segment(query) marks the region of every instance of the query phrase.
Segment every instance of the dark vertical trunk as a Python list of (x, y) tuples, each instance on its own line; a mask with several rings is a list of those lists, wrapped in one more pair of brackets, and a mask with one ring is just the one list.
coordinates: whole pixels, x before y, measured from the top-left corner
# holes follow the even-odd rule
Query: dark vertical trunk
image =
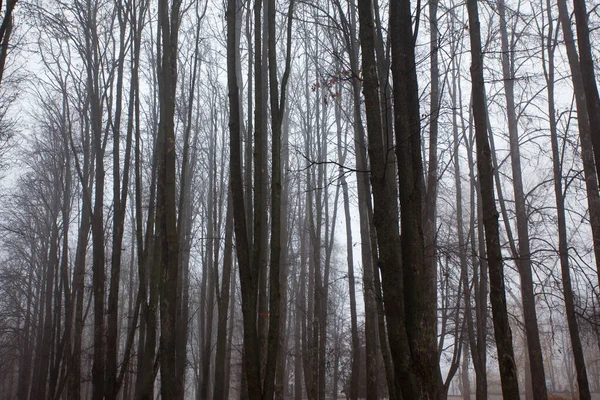
[[(394, 364), (396, 379), (395, 388), (402, 391), (403, 397), (417, 399), (420, 395), (420, 389), (413, 371), (410, 367), (410, 360), (408, 338), (405, 325), (404, 283), (402, 273), (401, 244), (399, 232), (396, 186), (391, 186), (386, 178), (387, 160), (393, 156), (385, 145), (382, 129), (380, 107), (377, 91), (378, 82), (374, 54), (374, 35), (372, 5), (371, 1), (358, 1), (358, 8), (360, 27), (359, 34), (362, 50), (363, 89), (367, 121), (368, 148), (370, 161), (370, 177), (373, 193), (373, 224), (377, 231), (379, 255), (379, 267), (382, 273), (383, 295), (387, 313), (388, 331), (391, 353)], [(418, 219), (422, 218), (419, 212)]]
[(99, 70), (97, 26), (94, 17), (95, 13), (89, 2), (87, 11), (88, 19), (85, 29), (89, 30), (85, 37), (86, 42), (87, 76), (87, 86), (90, 108), (90, 122), (92, 138), (92, 145), (95, 156), (95, 176), (94, 207), (91, 222), (93, 254), (92, 255), (92, 281), (94, 304), (94, 343), (92, 375), (93, 392), (92, 396), (93, 400), (102, 400), (104, 395), (105, 373), (105, 320), (104, 316), (105, 310), (105, 280), (104, 215), (104, 194), (105, 178), (102, 118), (103, 112), (100, 97), (100, 91), (98, 79)]
[(285, 68), (282, 79), (280, 95), (277, 74), (276, 47), (275, 0), (270, 0), (267, 10), (268, 20), (268, 63), (271, 116), (272, 142), (272, 182), (271, 205), (271, 242), (269, 286), (269, 321), (268, 344), (263, 397), (267, 400), (273, 399), (275, 375), (280, 344), (281, 284), (280, 280), (282, 236), (286, 234), (282, 229), (282, 215), (281, 211), (282, 201), (282, 181), (281, 146), (282, 126), (286, 103), (287, 83), (289, 78), (291, 62), (292, 20), (294, 1), (290, 1), (287, 16), (287, 35)]
[[(360, 361), (360, 344), (358, 332), (356, 296), (356, 286), (354, 272), (354, 266), (353, 245), (351, 220), (349, 194), (348, 185), (346, 181), (344, 171), (340, 171), (340, 182), (342, 189), (346, 230), (347, 264), (349, 292), (350, 310), (351, 340), (351, 367), (349, 400), (358, 400), (359, 369)], [(341, 102), (338, 100), (336, 110), (336, 118), (338, 149), (338, 162), (344, 166), (345, 157), (342, 153), (342, 146), (347, 143), (342, 143), (341, 110)]]
[[(439, 72), (438, 53), (439, 39), (437, 15), (438, 7), (438, 0), (429, 0), (429, 7), (430, 35), (430, 80), (431, 78), (429, 121), (429, 143), (426, 182), (426, 188), (423, 207), (424, 267), (430, 273), (429, 280), (433, 273), (433, 281), (436, 282), (436, 252), (437, 240), (436, 236), (437, 202), (438, 172), (437, 141), (438, 143), (438, 123), (440, 103)], [(437, 294), (435, 289), (431, 292), (435, 297), (429, 300), (433, 303), (437, 303)]]
[(176, 159), (174, 119), (177, 76), (178, 37), (181, 0), (175, 0), (169, 7), (169, 1), (161, 0), (158, 4), (158, 25), (160, 33), (158, 47), (159, 107), (160, 111), (158, 141), (159, 146), (157, 176), (157, 201), (156, 211), (158, 247), (160, 251), (160, 321), (161, 334), (160, 338), (161, 396), (166, 399), (178, 400), (183, 396), (182, 389), (177, 387), (177, 374), (184, 372), (177, 370), (177, 354), (176, 333), (178, 310), (179, 239), (177, 234), (176, 184)]
[(518, 236), (518, 250), (516, 263), (518, 267), (521, 279), (521, 292), (526, 333), (533, 394), (533, 398), (537, 400), (547, 400), (545, 373), (535, 306), (528, 223), (522, 179), (517, 119), (514, 95), (514, 69), (512, 65), (512, 55), (513, 47), (509, 48), (506, 15), (504, 0), (498, 0), (497, 4), (500, 17), (500, 30), (502, 54), (502, 65), (504, 88), (506, 100), (511, 161)]
[[(47, 394), (48, 374), (51, 361), (52, 341), (52, 333), (53, 309), (52, 305), (53, 301), (53, 289), (56, 270), (58, 266), (58, 228), (54, 218), (51, 218), (52, 223), (48, 261), (45, 275), (43, 281), (45, 285), (43, 303), (43, 310), (41, 306), (39, 312), (43, 314), (43, 326), (41, 344), (37, 351), (41, 353), (39, 364), (35, 367), (39, 368), (39, 372), (37, 384), (37, 388), (32, 388), (36, 391), (32, 398), (46, 399)], [(49, 397), (52, 394), (48, 393)]]
[[(235, 296), (236, 294), (236, 277), (235, 273), (231, 275), (230, 296), (231, 294), (229, 313), (230, 317), (230, 321), (228, 330), (227, 335), (227, 344), (225, 360), (225, 375), (224, 380), (226, 384), (224, 392), (224, 398), (227, 399), (229, 398), (229, 392), (231, 385), (230, 385), (232, 353), (233, 349), (232, 345), (233, 341), (234, 331), (235, 324), (233, 322), (236, 316), (235, 308), (236, 300)], [(232, 227), (233, 230), (233, 224)]]
[[(481, 365), (484, 361), (481, 358), (477, 350), (477, 345), (473, 323), (473, 312), (471, 304), (472, 299), (470, 287), (469, 268), (463, 224), (462, 188), (459, 149), (460, 148), (459, 129), (457, 118), (459, 104), (457, 101), (457, 83), (458, 79), (456, 71), (456, 63), (454, 57), (452, 60), (452, 86), (451, 95), (453, 112), (452, 115), (454, 150), (454, 158), (453, 156), (456, 194), (456, 213), (457, 235), (459, 250), (460, 269), (463, 288), (464, 300), (464, 309), (463, 318), (466, 325), (466, 329), (465, 342), (470, 345), (475, 370), (477, 375), (485, 374), (485, 367)], [(468, 346), (465, 345), (463, 349), (463, 361), (461, 370), (462, 380), (462, 393), (464, 400), (470, 400), (470, 385), (468, 371)], [(483, 397), (487, 400), (487, 394)], [(471, 218), (475, 218), (472, 214)]]
[[(135, 113), (136, 119), (135, 172), (135, 196), (136, 238), (138, 253), (139, 294), (142, 303), (141, 307), (143, 316), (141, 322), (138, 343), (138, 363), (135, 393), (135, 399), (153, 399), (155, 350), (156, 346), (156, 313), (158, 297), (158, 283), (159, 277), (157, 271), (156, 264), (152, 261), (155, 255), (159, 255), (154, 247), (155, 239), (156, 172), (157, 166), (157, 142), (155, 138), (151, 167), (148, 207), (146, 219), (145, 239), (144, 236), (142, 199), (143, 195), (141, 169), (141, 136), (139, 120), (140, 119), (139, 106), (136, 101)], [(154, 136), (157, 122), (155, 112), (153, 112), (153, 130)], [(142, 21), (145, 12), (141, 12), (138, 22)], [(156, 102), (156, 92), (152, 99)], [(152, 110), (156, 110), (155, 103)], [(153, 74), (154, 80), (157, 75)]]
[[(551, 22), (548, 26), (547, 37), (545, 46), (547, 59), (543, 65), (547, 85), (548, 101), (548, 112), (551, 144), (552, 150), (554, 185), (557, 210), (558, 234), (558, 249), (566, 314), (577, 377), (580, 400), (589, 400), (591, 397), (585, 361), (575, 309), (575, 302), (570, 272), (565, 205), (565, 201), (562, 182), (562, 162), (559, 148), (556, 115), (554, 86), (555, 82), (554, 53), (557, 44), (554, 38), (554, 26)], [(550, 22), (552, 20), (552, 9), (549, 1), (546, 12)]]
[(229, 121), (230, 135), (230, 173), (235, 236), (242, 297), (242, 307), (244, 331), (244, 358), (248, 387), (248, 395), (251, 400), (257, 400), (261, 398), (261, 387), (258, 340), (256, 321), (258, 278), (256, 268), (251, 262), (243, 189), (241, 162), (241, 124), (239, 94), (238, 84), (235, 71), (238, 50), (235, 46), (235, 28), (237, 8), (235, 0), (228, 0), (227, 7), (227, 62), (229, 107), (230, 111)]
[[(81, 179), (80, 184), (83, 190), (81, 218), (78, 233), (74, 264), (73, 269), (73, 294), (75, 303), (74, 314), (74, 329), (72, 357), (71, 365), (74, 366), (69, 375), (68, 390), (69, 397), (78, 400), (81, 396), (82, 343), (83, 339), (84, 317), (84, 305), (85, 293), (84, 289), (85, 279), (85, 265), (88, 242), (89, 232), (91, 228), (91, 200), (88, 194), (91, 192), (90, 183), (90, 153), (89, 140), (84, 139), (83, 168), (79, 171)], [(84, 138), (88, 138), (87, 132), (87, 128), (84, 128)], [(72, 135), (69, 139), (72, 148), (74, 148)]]
[(27, 298), (27, 304), (25, 312), (23, 330), (23, 345), (22, 354), (19, 363), (19, 373), (17, 391), (17, 399), (28, 400), (31, 372), (32, 347), (31, 338), (31, 333), (33, 314), (33, 281), (36, 255), (35, 254), (35, 243), (33, 239), (30, 248), (30, 260), (27, 288), (26, 294)]
[[(319, 342), (320, 326), (322, 322), (321, 315), (321, 304), (323, 300), (323, 281), (321, 252), (322, 246), (322, 207), (323, 188), (320, 184), (324, 166), (320, 165), (316, 174), (314, 170), (307, 172), (307, 221), (310, 240), (309, 251), (309, 261), (312, 271), (309, 270), (309, 285), (313, 286), (308, 295), (310, 313), (311, 328), (309, 337), (310, 345), (310, 369), (305, 372), (305, 376), (310, 377), (309, 398), (315, 400), (319, 398), (320, 394), (319, 378), (320, 374)], [(320, 144), (318, 133), (313, 140), (312, 126), (308, 126), (307, 133), (307, 145), (306, 154), (311, 154), (311, 145), (316, 145), (317, 149), (316, 158), (322, 154), (318, 151)], [(318, 101), (315, 108), (316, 121), (319, 121), (320, 114)], [(314, 130), (318, 132), (318, 127)]]
[(45, 296), (45, 285), (41, 282), (41, 278), (47, 273), (48, 257), (47, 249), (49, 232), (46, 230), (42, 233), (46, 237), (40, 246), (39, 253), (39, 264), (40, 270), (38, 276), (38, 283), (35, 297), (36, 301), (34, 314), (36, 317), (36, 328), (34, 336), (35, 338), (35, 356), (32, 366), (32, 381), (29, 389), (30, 399), (36, 398), (39, 388), (41, 359), (42, 355), (42, 342), (44, 335), (44, 301), (42, 300)]
[[(227, 322), (230, 297), (231, 273), (233, 261), (232, 257), (233, 245), (233, 218), (231, 202), (231, 196), (228, 194), (225, 231), (225, 242), (223, 268), (223, 273), (221, 283), (221, 287), (217, 297), (218, 314), (216, 351), (215, 364), (215, 379), (213, 400), (225, 400), (225, 387), (229, 385), (225, 380), (225, 374), (227, 335)], [(218, 285), (217, 280), (214, 284)]]
[(501, 380), (503, 396), (507, 398), (519, 398), (519, 391), (516, 366), (512, 344), (512, 336), (508, 319), (502, 259), (499, 237), (498, 213), (495, 206), (491, 154), (487, 134), (487, 116), (484, 91), (483, 66), (483, 56), (481, 50), (481, 41), (477, 1), (473, 0), (468, 0), (467, 5), (469, 20), (472, 65), (471, 65), (473, 108), (477, 153), (477, 163), (482, 201), (482, 205), (490, 283), (490, 296)]
[[(394, 108), (396, 143), (396, 156), (398, 164), (402, 235), (401, 239), (402, 257), (402, 269), (404, 289), (405, 324), (409, 346), (411, 350), (411, 362), (415, 380), (407, 391), (409, 385), (404, 385), (403, 394), (407, 397), (411, 390), (418, 390), (413, 394), (418, 398), (435, 399), (440, 395), (442, 382), (438, 363), (436, 329), (437, 325), (436, 312), (436, 279), (435, 262), (426, 262), (423, 229), (423, 169), (421, 155), (419, 100), (415, 59), (415, 39), (412, 32), (411, 9), (410, 0), (391, 2), (390, 7), (390, 22), (392, 49), (392, 73), (394, 84)], [(430, 199), (428, 220), (434, 225), (435, 199)], [(430, 163), (430, 173), (436, 174), (431, 169), (438, 167)], [(430, 189), (434, 192), (437, 178)], [(436, 193), (427, 193), (431, 197)]]
[(565, 0), (557, 0), (560, 22), (563, 33), (570, 68), (576, 102), (582, 162), (583, 166), (587, 197), (594, 248), (597, 271), (600, 271), (600, 199), (598, 195), (598, 174), (594, 161), (599, 152), (594, 153), (593, 147), (592, 130), (598, 129), (598, 126), (592, 127), (587, 103), (586, 90), (594, 90), (584, 80), (571, 25), (570, 14)]
[[(111, 275), (107, 311), (107, 348), (106, 399), (116, 399), (121, 383), (117, 377), (118, 369), (117, 365), (118, 355), (118, 313), (122, 247), (129, 181), (130, 158), (132, 146), (133, 127), (134, 117), (133, 113), (134, 95), (136, 88), (136, 79), (131, 79), (129, 95), (130, 101), (125, 154), (123, 165), (122, 182), (120, 168), (120, 149), (123, 78), (126, 51), (125, 47), (127, 22), (124, 7), (119, 3), (117, 13), (120, 27), (119, 44), (119, 56), (117, 64), (116, 110), (114, 115), (113, 132), (113, 200), (114, 204), (113, 223), (113, 237), (111, 261)], [(126, 364), (129, 360), (124, 360)]]
[[(279, 281), (281, 286), (281, 306), (280, 331), (285, 332), (280, 337), (280, 344), (281, 348), (278, 354), (275, 385), (275, 400), (283, 400), (287, 392), (289, 379), (290, 369), (287, 361), (293, 314), (289, 312), (289, 290), (288, 286), (290, 258), (290, 250), (292, 247), (292, 233), (288, 226), (297, 220), (290, 212), (290, 193), (289, 184), (282, 185), (281, 202), (281, 213), (282, 217), (281, 226), (281, 238), (282, 242), (281, 259), (281, 265), (282, 267)], [(290, 126), (289, 109), (287, 106), (283, 113), (282, 129), (281, 150), (282, 182), (289, 182), (290, 176), (290, 163), (289, 138)]]
[[(306, 273), (304, 251), (304, 240), (305, 234), (304, 230), (305, 224), (301, 213), (299, 213), (298, 224), (298, 232), (300, 243), (298, 250), (299, 266), (299, 270), (294, 281), (295, 283), (295, 295), (294, 312), (295, 316), (294, 361), (294, 400), (302, 400), (303, 396), (303, 389), (302, 389), (304, 374), (304, 367), (307, 359), (304, 346), (306, 331)], [(298, 205), (298, 211), (302, 211), (302, 198), (297, 199)], [(298, 189), (300, 186), (300, 181), (298, 181)]]
[(5, 66), (8, 53), (9, 49), (10, 40), (14, 25), (13, 20), (13, 12), (17, 3), (17, 0), (7, 0), (6, 7), (0, 28), (0, 84), (4, 75)]
[[(178, 285), (178, 323), (176, 328), (177, 344), (177, 387), (180, 391), (179, 397), (184, 398), (186, 377), (189, 311), (189, 276), (193, 210), (192, 199), (195, 192), (192, 186), (196, 164), (199, 124), (198, 120), (199, 116), (193, 117), (193, 113), (198, 72), (199, 68), (199, 40), (201, 21), (204, 16), (205, 8), (201, 15), (199, 8), (200, 4), (196, 2), (195, 11), (196, 15), (195, 46), (193, 54), (193, 58), (184, 125), (183, 151), (181, 165), (177, 229), (180, 245)], [(192, 125), (195, 131), (192, 139)]]
[[(470, 231), (472, 238), (475, 234), (475, 230), (477, 230), (476, 239), (472, 241), (472, 251), (471, 264), (473, 265), (474, 273), (475, 300), (477, 328), (477, 336), (476, 347), (471, 349), (472, 354), (476, 352), (481, 363), (479, 365), (480, 369), (476, 373), (476, 396), (477, 400), (488, 398), (487, 369), (487, 324), (489, 312), (488, 311), (488, 267), (484, 229), (482, 205), (482, 198), (480, 184), (479, 180), (476, 180), (475, 173), (476, 164), (473, 159), (473, 155), (475, 144), (475, 139), (471, 132), (469, 149), (468, 153), (470, 169), (471, 193), (471, 222)], [(475, 218), (477, 218), (477, 227), (475, 228)], [(471, 122), (469, 130), (473, 130)]]
[[(201, 359), (200, 398), (204, 400), (209, 398), (210, 373), (212, 352), (212, 340), (214, 308), (214, 301), (216, 286), (216, 278), (214, 273), (218, 267), (218, 246), (215, 242), (215, 237), (218, 237), (218, 222), (216, 216), (215, 209), (217, 205), (215, 189), (216, 181), (214, 172), (210, 172), (208, 189), (209, 190), (206, 209), (208, 214), (207, 221), (207, 236), (208, 240), (206, 248), (206, 256), (205, 268), (203, 269), (202, 288), (200, 295), (202, 307), (204, 311), (200, 318), (204, 317), (201, 333), (202, 341)], [(209, 147), (209, 157), (214, 159), (216, 150), (216, 140), (211, 140)], [(216, 113), (216, 108), (211, 111), (211, 120), (216, 124), (214, 113)], [(216, 137), (216, 132), (213, 130), (213, 137)], [(216, 107), (215, 103), (212, 107)], [(215, 125), (212, 129), (216, 129)]]
[[(377, 328), (376, 321), (377, 311), (375, 294), (374, 271), (374, 261), (378, 256), (371, 250), (377, 248), (375, 243), (371, 242), (370, 195), (370, 188), (364, 127), (361, 112), (359, 69), (359, 44), (356, 39), (356, 10), (352, 6), (349, 24), (349, 54), (352, 73), (355, 77), (352, 81), (354, 136), (356, 152), (357, 186), (360, 235), (361, 241), (361, 260), (363, 267), (363, 295), (365, 306), (366, 387), (367, 395), (367, 400), (376, 400), (378, 396), (377, 375)], [(394, 393), (393, 382), (388, 382), (390, 394)]]
[[(255, 94), (255, 141), (254, 155), (255, 159), (254, 172), (255, 176), (254, 191), (255, 196), (253, 209), (246, 210), (248, 215), (254, 214), (253, 262), (258, 274), (258, 316), (257, 326), (259, 341), (261, 379), (265, 379), (269, 320), (265, 317), (269, 314), (268, 293), (268, 190), (269, 177), (268, 158), (269, 151), (268, 138), (269, 72), (268, 50), (269, 42), (269, 27), (270, 19), (269, 12), (270, 0), (255, 0), (255, 79), (256, 83)], [(261, 5), (263, 10), (261, 15)]]
[[(591, 140), (593, 150), (597, 177), (600, 173), (600, 101), (595, 74), (591, 43), (590, 42), (590, 30), (585, 0), (574, 0), (573, 5), (576, 22), (577, 39), (581, 76), (583, 84), (585, 101), (587, 108)], [(600, 268), (597, 268), (598, 277), (600, 281)]]

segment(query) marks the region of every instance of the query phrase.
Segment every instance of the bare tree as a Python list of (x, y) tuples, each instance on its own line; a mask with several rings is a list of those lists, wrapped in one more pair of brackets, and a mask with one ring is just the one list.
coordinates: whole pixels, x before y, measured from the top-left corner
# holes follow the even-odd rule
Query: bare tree
[(499, 239), (498, 213), (495, 205), (493, 185), (493, 174), (490, 148), (488, 139), (487, 124), (487, 113), (485, 105), (483, 70), (483, 56), (481, 50), (480, 26), (477, 2), (473, 0), (468, 0), (467, 5), (469, 20), (469, 32), (471, 47), (471, 66), (473, 109), (477, 150), (477, 164), (482, 201), (483, 221), (485, 229), (485, 235), (490, 282), (490, 297), (501, 379), (503, 396), (507, 398), (518, 398), (519, 392), (516, 366), (512, 343), (512, 336), (508, 320), (502, 257)]

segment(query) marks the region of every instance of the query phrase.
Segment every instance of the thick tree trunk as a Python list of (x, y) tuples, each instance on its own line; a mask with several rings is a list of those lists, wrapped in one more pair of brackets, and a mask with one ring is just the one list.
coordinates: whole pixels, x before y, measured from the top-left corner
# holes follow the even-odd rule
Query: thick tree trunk
[[(411, 365), (408, 338), (405, 323), (404, 283), (402, 273), (401, 244), (399, 231), (396, 187), (390, 187), (389, 182), (386, 178), (387, 164), (386, 160), (391, 156), (391, 149), (386, 148), (384, 144), (379, 99), (377, 93), (378, 80), (374, 55), (374, 34), (372, 4), (369, 0), (360, 0), (358, 6), (360, 27), (359, 34), (362, 50), (363, 91), (365, 99), (370, 164), (370, 176), (373, 193), (373, 223), (377, 231), (379, 254), (379, 264), (382, 274), (383, 294), (387, 315), (389, 342), (396, 375), (395, 388), (402, 391), (403, 397), (417, 399), (420, 395), (420, 388)], [(421, 212), (417, 217), (421, 219)]]
[(161, 332), (159, 349), (160, 353), (161, 389), (161, 396), (166, 399), (179, 400), (183, 395), (181, 388), (177, 387), (177, 372), (182, 373), (177, 368), (177, 349), (176, 336), (178, 310), (179, 237), (177, 233), (176, 172), (175, 127), (174, 126), (179, 24), (181, 0), (175, 0), (171, 4), (166, 0), (160, 0), (158, 4), (159, 45), (157, 53), (161, 55), (158, 65), (159, 89), (159, 107), (160, 111), (158, 140), (159, 148), (157, 175), (157, 203), (156, 211), (158, 247), (160, 251), (160, 312), (160, 324)]
[[(430, 248), (428, 255), (434, 260), (425, 260), (425, 246), (423, 232), (423, 168), (421, 154), (421, 144), (419, 102), (415, 57), (415, 44), (412, 29), (410, 0), (398, 0), (390, 3), (390, 22), (392, 49), (392, 72), (394, 84), (394, 108), (396, 143), (396, 156), (398, 163), (399, 187), (402, 235), (402, 269), (404, 289), (405, 324), (411, 355), (411, 367), (415, 373), (415, 381), (411, 386), (417, 390), (415, 398), (436, 399), (440, 396), (442, 383), (437, 354), (436, 281), (435, 249)], [(426, 216), (428, 226), (434, 227), (436, 179), (431, 182), (428, 205)], [(430, 177), (436, 177), (435, 170), (438, 166), (430, 164)], [(435, 149), (435, 133), (431, 143)]]

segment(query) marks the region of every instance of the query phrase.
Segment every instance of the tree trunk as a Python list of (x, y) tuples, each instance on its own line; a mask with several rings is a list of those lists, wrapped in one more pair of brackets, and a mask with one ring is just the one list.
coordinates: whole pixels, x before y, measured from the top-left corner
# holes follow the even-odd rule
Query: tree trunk
[[(553, 164), (554, 185), (557, 211), (558, 233), (558, 248), (566, 313), (577, 378), (580, 400), (589, 400), (591, 397), (586, 367), (574, 302), (574, 295), (572, 287), (569, 262), (565, 202), (562, 181), (563, 180), (557, 128), (554, 87), (555, 83), (554, 52), (557, 44), (554, 38), (552, 22), (548, 27), (546, 46), (547, 63), (543, 64), (545, 78), (547, 83), (548, 103), (548, 112)], [(549, 1), (546, 10), (549, 21), (552, 21), (552, 9)]]
[(256, 322), (258, 277), (256, 266), (251, 264), (250, 255), (250, 248), (248, 239), (241, 167), (241, 126), (239, 92), (235, 69), (238, 50), (235, 45), (236, 0), (228, 0), (227, 7), (227, 73), (229, 105), (230, 113), (229, 119), (230, 137), (230, 174), (232, 193), (232, 205), (234, 217), (234, 225), (242, 298), (242, 307), (244, 331), (244, 358), (248, 388), (248, 395), (250, 400), (260, 400), (262, 391), (261, 387), (258, 338)]
[(178, 400), (183, 397), (182, 388), (177, 387), (177, 373), (182, 373), (177, 368), (177, 355), (176, 328), (178, 324), (178, 281), (179, 259), (179, 240), (177, 231), (175, 126), (174, 126), (179, 24), (181, 0), (174, 0), (171, 5), (167, 0), (159, 0), (158, 7), (159, 44), (157, 53), (161, 57), (158, 63), (159, 91), (159, 107), (160, 111), (158, 141), (159, 145), (157, 176), (157, 194), (156, 219), (158, 223), (156, 231), (158, 241), (157, 246), (160, 250), (160, 307), (160, 326), (161, 330), (160, 343), (161, 396), (166, 399)]
[[(577, 110), (581, 153), (589, 212), (597, 271), (600, 271), (600, 199), (598, 195), (598, 174), (594, 161), (599, 152), (594, 153), (593, 146), (592, 130), (596, 131), (597, 127), (592, 127), (587, 103), (586, 90), (593, 91), (590, 83), (584, 80), (578, 54), (575, 45), (575, 39), (572, 31), (569, 11), (565, 0), (557, 0), (560, 22), (563, 33), (571, 74)], [(582, 55), (585, 60), (586, 56)]]
[[(355, 78), (352, 79), (353, 99), (354, 135), (356, 154), (357, 186), (360, 236), (361, 240), (361, 260), (363, 267), (363, 296), (365, 307), (365, 333), (366, 395), (368, 400), (378, 400), (378, 392), (377, 377), (378, 373), (377, 364), (377, 351), (378, 347), (376, 318), (377, 314), (374, 277), (374, 261), (378, 256), (371, 251), (377, 248), (377, 244), (371, 242), (371, 235), (370, 202), (371, 192), (370, 188), (364, 126), (361, 114), (361, 108), (359, 70), (359, 44), (356, 39), (356, 14), (355, 7), (351, 7), (350, 12), (348, 49), (352, 73)], [(394, 382), (387, 382), (390, 388), (394, 387)]]
[[(349, 194), (348, 185), (345, 176), (345, 171), (340, 170), (340, 184), (342, 188), (346, 231), (347, 263), (350, 308), (351, 342), (351, 366), (349, 394), (349, 400), (358, 400), (359, 369), (360, 361), (360, 344), (358, 332), (356, 296), (356, 286), (354, 272), (354, 266), (353, 245), (351, 220)], [(345, 162), (345, 155), (346, 151), (342, 154), (342, 148), (347, 149), (346, 141), (342, 142), (341, 111), (341, 97), (336, 103), (336, 107), (335, 111), (337, 131), (338, 162), (343, 166)]]
[[(478, 341), (482, 341), (485, 335), (480, 336), (481, 332), (478, 331), (476, 340), (473, 318), (471, 287), (469, 276), (469, 267), (467, 255), (467, 248), (468, 244), (465, 240), (463, 224), (462, 187), (459, 151), (460, 147), (459, 128), (457, 118), (458, 110), (462, 109), (462, 102), (457, 101), (459, 81), (456, 71), (456, 64), (454, 56), (452, 61), (452, 89), (451, 93), (453, 114), (452, 118), (454, 149), (454, 170), (456, 193), (456, 218), (460, 268), (464, 297), (464, 312), (463, 317), (466, 324), (466, 338), (471, 350), (473, 364), (475, 369), (477, 385), (476, 387), (477, 399), (482, 400), (487, 400), (486, 371), (485, 362), (478, 350)], [(464, 400), (470, 400), (470, 384), (468, 374), (468, 349), (465, 345), (463, 357), (462, 373), (463, 388), (462, 393)], [(470, 174), (472, 170), (471, 157), (469, 155)], [(475, 218), (472, 211), (471, 222)], [(468, 148), (468, 155), (472, 153)], [(475, 192), (475, 185), (471, 187)]]
[[(227, 322), (230, 297), (231, 273), (233, 261), (232, 257), (233, 245), (233, 216), (231, 208), (231, 196), (228, 194), (225, 233), (225, 242), (223, 268), (223, 273), (221, 281), (221, 288), (217, 298), (218, 311), (217, 334), (215, 365), (215, 380), (213, 396), (214, 400), (225, 400), (225, 387), (229, 385), (225, 380), (226, 349), (227, 341)], [(215, 284), (218, 285), (218, 280), (215, 280)]]
[(521, 279), (520, 285), (527, 342), (534, 400), (547, 400), (547, 395), (543, 359), (536, 313), (535, 300), (533, 289), (533, 281), (528, 223), (522, 179), (518, 125), (514, 95), (514, 69), (512, 65), (512, 55), (513, 47), (509, 48), (505, 5), (504, 0), (498, 0), (497, 4), (500, 18), (500, 29), (502, 56), (502, 65), (504, 88), (506, 100), (512, 174), (518, 237), (518, 251), (516, 261)]
[(286, 101), (287, 83), (290, 73), (293, 11), (294, 1), (290, 1), (287, 16), (287, 35), (285, 68), (282, 79), (280, 98), (277, 74), (275, 18), (275, 0), (269, 0), (267, 9), (268, 23), (268, 62), (271, 115), (272, 143), (272, 173), (271, 214), (271, 245), (269, 279), (269, 320), (268, 343), (263, 393), (263, 399), (272, 400), (274, 393), (275, 375), (280, 347), (281, 284), (280, 280), (282, 236), (286, 234), (282, 229), (281, 198), (282, 188), (281, 143), (283, 117), (285, 112)]
[[(600, 178), (600, 101), (595, 74), (591, 43), (590, 42), (590, 30), (585, 0), (574, 0), (573, 5), (576, 22), (577, 38), (581, 76), (583, 84), (585, 100), (587, 107), (591, 140), (594, 152), (594, 157), (596, 168), (596, 173)], [(598, 278), (600, 282), (600, 268), (597, 268)]]
[[(402, 269), (404, 290), (405, 324), (411, 356), (411, 367), (415, 373), (414, 382), (411, 389), (416, 389), (415, 398), (436, 399), (440, 396), (442, 383), (437, 354), (436, 281), (436, 273), (435, 252), (431, 253), (431, 247), (428, 256), (433, 258), (433, 262), (425, 260), (425, 246), (423, 232), (423, 168), (421, 154), (421, 148), (419, 102), (415, 58), (415, 44), (412, 29), (410, 0), (397, 1), (390, 3), (390, 22), (392, 49), (392, 73), (394, 84), (394, 108), (396, 143), (396, 156), (398, 167), (402, 234), (401, 238), (402, 256)], [(428, 226), (434, 226), (435, 198), (429, 200), (426, 216)], [(437, 178), (431, 182), (429, 197), (434, 197)], [(430, 164), (431, 177), (438, 175), (432, 170), (438, 166)], [(409, 397), (408, 392), (403, 391), (404, 397)], [(435, 139), (432, 143), (435, 149)]]
[(370, 0), (359, 0), (358, 8), (360, 27), (359, 34), (362, 50), (363, 89), (367, 121), (368, 150), (370, 162), (370, 177), (373, 193), (373, 223), (377, 231), (379, 254), (379, 267), (382, 273), (382, 281), (384, 301), (386, 307), (390, 348), (396, 374), (395, 388), (402, 391), (403, 398), (419, 399), (420, 389), (410, 365), (409, 344), (405, 324), (405, 309), (400, 242), (396, 188), (390, 186), (386, 176), (388, 158), (393, 156), (384, 144), (379, 100), (377, 93), (378, 80), (374, 55), (374, 35), (372, 5)]
[(490, 279), (490, 296), (502, 387), (503, 397), (514, 399), (519, 397), (518, 379), (512, 344), (512, 336), (508, 319), (502, 259), (499, 237), (498, 213), (495, 206), (491, 154), (487, 134), (487, 120), (485, 104), (483, 69), (483, 56), (481, 50), (481, 42), (477, 0), (468, 0), (467, 5), (469, 20), (469, 33), (471, 45), (471, 65), (473, 109), (477, 150), (477, 163), (480, 185), (488, 264)]

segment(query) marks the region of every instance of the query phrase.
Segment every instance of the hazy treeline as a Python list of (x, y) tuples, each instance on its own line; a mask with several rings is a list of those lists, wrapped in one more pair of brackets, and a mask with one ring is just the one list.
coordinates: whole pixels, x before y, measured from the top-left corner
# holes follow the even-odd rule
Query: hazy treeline
[(4, 171), (0, 207), (0, 399), (316, 399), (334, 398), (445, 399), (450, 395), (481, 399), (497, 393), (506, 398), (549, 399), (557, 392), (583, 400), (600, 391), (600, 100), (597, 89), (599, 5), (583, 0), (416, 1), (404, 0), (249, 1), (171, 0), (5, 0), (0, 11), (0, 163)]

